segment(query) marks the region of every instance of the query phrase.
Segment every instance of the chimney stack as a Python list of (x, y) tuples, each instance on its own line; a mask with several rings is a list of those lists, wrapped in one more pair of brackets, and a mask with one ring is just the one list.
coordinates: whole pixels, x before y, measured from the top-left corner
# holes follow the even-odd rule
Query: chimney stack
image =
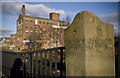
[(25, 5), (22, 5), (22, 15), (25, 15)]
[(59, 13), (53, 13), (53, 12), (49, 14), (50, 19), (57, 20), (59, 20)]

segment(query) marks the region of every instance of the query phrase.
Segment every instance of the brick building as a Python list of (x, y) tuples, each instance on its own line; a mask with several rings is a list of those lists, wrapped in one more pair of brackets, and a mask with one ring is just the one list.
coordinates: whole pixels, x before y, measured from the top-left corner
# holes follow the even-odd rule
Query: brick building
[(36, 48), (48, 48), (59, 47), (64, 46), (64, 28), (65, 30), (68, 26), (68, 23), (63, 21), (60, 21), (59, 18), (59, 13), (50, 13), (49, 16), (50, 19), (37, 17), (30, 16), (26, 16), (25, 13), (25, 5), (23, 5), (22, 8), (22, 14), (20, 14), (17, 20), (17, 31), (16, 35), (13, 35), (10, 37), (14, 36), (18, 37), (14, 39), (16, 39), (16, 42), (13, 41), (15, 41), (12, 37), (11, 40), (13, 42), (13, 46), (14, 45), (18, 48), (24, 48), (22, 49), (29, 48), (27, 47), (33, 48), (33, 46)]
[(10, 46), (14, 49), (17, 49), (17, 34), (12, 34), (11, 37), (11, 42), (12, 46)]

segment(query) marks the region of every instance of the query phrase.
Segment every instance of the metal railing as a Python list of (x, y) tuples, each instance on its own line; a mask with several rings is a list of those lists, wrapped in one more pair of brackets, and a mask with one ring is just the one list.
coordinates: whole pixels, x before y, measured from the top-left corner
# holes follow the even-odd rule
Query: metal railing
[(40, 77), (43, 76), (49, 76), (53, 77), (54, 76), (58, 76), (62, 77), (65, 76), (65, 49), (64, 47), (57, 47), (59, 48), (43, 49), (35, 51), (27, 52), (11, 52), (3, 51), (2, 54), (2, 69), (3, 75), (7, 76), (5, 77), (10, 77), (11, 73), (11, 69), (14, 68), (15, 65), (14, 64), (16, 59), (20, 58), (22, 63), (20, 71), (21, 70), (22, 72), (22, 76), (23, 74), (24, 78), (29, 78), (30, 76), (30, 78), (34, 77), (36, 78), (40, 76)]

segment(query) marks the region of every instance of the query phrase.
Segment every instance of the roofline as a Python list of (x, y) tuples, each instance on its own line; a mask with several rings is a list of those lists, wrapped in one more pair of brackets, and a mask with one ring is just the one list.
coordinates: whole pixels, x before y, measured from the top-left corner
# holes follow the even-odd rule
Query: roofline
[(3, 37), (0, 39), (5, 38), (7, 40), (11, 40), (11, 37)]
[(61, 15), (58, 13), (51, 12), (52, 13), (48, 13), (50, 14), (48, 15), (55, 14)]
[(18, 35), (16, 34), (11, 34), (10, 36), (14, 35)]
[[(65, 21), (56, 20), (45, 18), (38, 17), (30, 16), (25, 15), (25, 17), (30, 17), (43, 19), (48, 20), (61, 22), (65, 22)], [(67, 23), (68, 22), (66, 22), (66, 23)]]
[(23, 15), (19, 14), (18, 18), (17, 19), (18, 22), (19, 17)]

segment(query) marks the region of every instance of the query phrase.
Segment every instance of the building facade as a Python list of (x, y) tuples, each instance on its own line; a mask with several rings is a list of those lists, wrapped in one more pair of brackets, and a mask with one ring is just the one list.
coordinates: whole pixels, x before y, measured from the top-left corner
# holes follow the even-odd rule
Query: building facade
[(59, 13), (50, 13), (49, 16), (50, 19), (37, 17), (30, 16), (26, 16), (25, 13), (25, 5), (23, 5), (22, 8), (22, 14), (20, 14), (17, 20), (17, 28), (16, 39), (16, 43), (15, 41), (14, 43), (15, 39), (11, 38), (12, 43), (13, 41), (13, 45), (14, 45), (18, 48), (27, 49), (28, 47), (33, 48), (33, 47), (36, 48), (47, 48), (60, 47), (64, 46), (64, 30), (68, 27), (68, 23), (63, 21), (60, 21), (59, 18)]
[(12, 43), (11, 48), (12, 49), (17, 49), (17, 34), (12, 34), (11, 37), (11, 45)]
[(2, 49), (9, 49), (10, 47), (10, 42), (11, 38), (9, 37), (4, 37), (0, 38), (0, 44), (3, 44), (1, 45)]

